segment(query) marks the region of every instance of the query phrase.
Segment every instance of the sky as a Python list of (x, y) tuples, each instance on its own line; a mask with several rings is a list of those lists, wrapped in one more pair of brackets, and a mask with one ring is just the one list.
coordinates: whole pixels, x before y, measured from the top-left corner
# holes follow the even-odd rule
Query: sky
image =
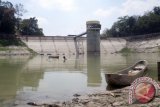
[(28, 12), (23, 15), (23, 19), (24, 18), (36, 17), (38, 20), (39, 27), (43, 28), (43, 31), (46, 36), (57, 36), (76, 35), (86, 31), (86, 21), (93, 20), (97, 20), (101, 22), (102, 28), (101, 32), (103, 32), (105, 28), (110, 28), (117, 19), (119, 17), (127, 15), (131, 16), (132, 15), (142, 15), (146, 12), (151, 10), (156, 6), (160, 6), (160, 0), (7, 0), (8, 1), (13, 2), (11, 3), (16, 4), (20, 3), (24, 5), (24, 7), (27, 11)]

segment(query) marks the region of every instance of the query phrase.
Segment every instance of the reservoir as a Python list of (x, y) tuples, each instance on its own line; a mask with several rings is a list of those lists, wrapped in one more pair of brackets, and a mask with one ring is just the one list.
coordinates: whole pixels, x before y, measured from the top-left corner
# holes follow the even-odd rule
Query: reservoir
[(133, 64), (139, 60), (147, 60), (149, 63), (148, 76), (152, 78), (157, 81), (157, 62), (160, 58), (160, 53), (130, 53), (128, 54), (102, 54), (99, 56), (93, 56), (81, 55), (77, 58), (76, 55), (66, 55), (67, 60), (65, 62), (63, 59), (63, 55), (60, 54), (60, 58), (56, 59), (48, 58), (48, 55), (43, 56), (37, 55), (39, 56), (0, 56), (0, 106), (3, 107), (14, 106), (12, 105), (18, 104), (22, 105), (28, 102), (49, 102), (49, 103), (57, 101), (66, 101), (72, 99), (74, 94), (82, 94), (80, 95), (106, 90), (107, 85), (104, 74), (107, 73), (113, 73), (125, 68)]

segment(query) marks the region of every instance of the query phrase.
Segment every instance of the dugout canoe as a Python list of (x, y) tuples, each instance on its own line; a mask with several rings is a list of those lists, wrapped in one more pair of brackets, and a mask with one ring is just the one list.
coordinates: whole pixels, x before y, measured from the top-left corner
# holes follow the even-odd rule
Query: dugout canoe
[(145, 75), (145, 71), (146, 71), (148, 66), (148, 62), (146, 60), (142, 60), (135, 63), (135, 64), (127, 68), (116, 73), (111, 73), (105, 74), (105, 77), (106, 81), (109, 85), (116, 86), (126, 86), (130, 85), (133, 81), (139, 77), (141, 77)]

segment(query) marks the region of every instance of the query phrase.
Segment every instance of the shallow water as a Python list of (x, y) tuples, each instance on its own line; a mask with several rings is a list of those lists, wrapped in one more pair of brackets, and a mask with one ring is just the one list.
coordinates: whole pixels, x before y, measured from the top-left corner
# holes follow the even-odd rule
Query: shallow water
[(149, 73), (148, 71), (149, 76), (156, 80), (157, 80), (157, 68), (156, 63), (160, 58), (160, 54), (156, 53), (141, 53), (137, 54), (130, 54), (126, 55), (118, 54), (103, 54), (100, 56), (93, 56), (89, 55), (88, 58), (86, 55), (77, 57), (73, 55), (68, 55), (66, 60), (64, 63), (62, 56), (60, 56), (60, 59), (50, 59), (46, 56), (37, 56), (33, 57), (23, 56), (6, 56), (0, 57), (0, 106), (6, 107), (11, 106), (15, 103), (19, 104), (24, 103), (31, 101), (40, 102), (48, 102), (68, 100), (72, 98), (73, 94), (77, 93), (82, 94), (90, 93), (101, 90), (106, 90), (107, 82), (106, 84), (104, 74), (111, 72), (116, 72), (122, 69), (135, 63), (136, 61), (144, 59), (149, 62)]

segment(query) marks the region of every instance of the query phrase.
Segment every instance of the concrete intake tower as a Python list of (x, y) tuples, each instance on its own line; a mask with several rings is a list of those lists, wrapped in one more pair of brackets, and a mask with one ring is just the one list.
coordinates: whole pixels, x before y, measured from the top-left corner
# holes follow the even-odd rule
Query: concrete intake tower
[(88, 21), (86, 22), (87, 32), (87, 52), (88, 54), (92, 54), (97, 53), (95, 54), (100, 54), (100, 34), (101, 26), (99, 21)]

